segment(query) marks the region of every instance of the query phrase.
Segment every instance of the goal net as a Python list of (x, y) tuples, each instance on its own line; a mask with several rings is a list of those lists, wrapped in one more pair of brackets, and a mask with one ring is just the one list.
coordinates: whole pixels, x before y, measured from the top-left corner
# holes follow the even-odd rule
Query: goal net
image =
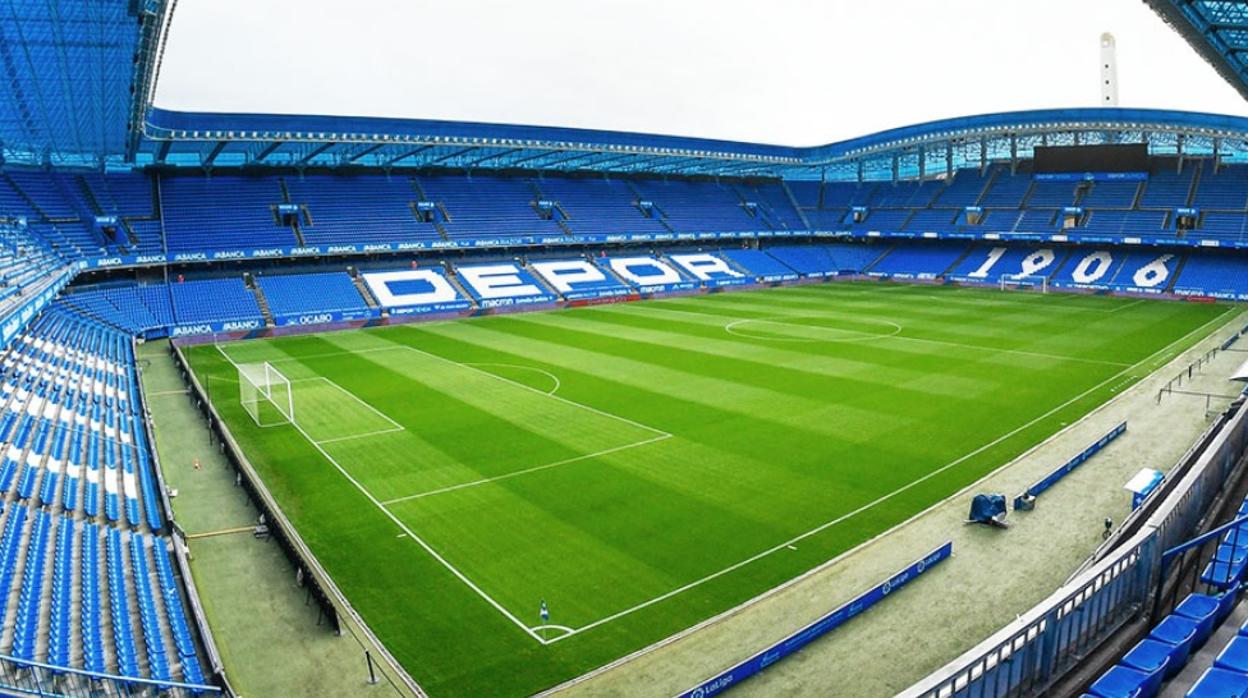
[(1044, 276), (1034, 275), (1007, 274), (999, 276), (1000, 290), (1025, 290), (1038, 291), (1042, 293), (1048, 293), (1048, 279)]
[(260, 427), (266, 427), (295, 422), (295, 412), (292, 389), (290, 380), (269, 362), (257, 364), (238, 364), (240, 401), (244, 409)]

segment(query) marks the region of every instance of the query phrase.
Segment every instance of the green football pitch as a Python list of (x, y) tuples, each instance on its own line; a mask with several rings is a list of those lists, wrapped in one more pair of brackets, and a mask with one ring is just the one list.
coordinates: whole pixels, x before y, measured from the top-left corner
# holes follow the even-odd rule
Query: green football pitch
[[(187, 355), (243, 449), (311, 549), (384, 644), (422, 686), (433, 694), (523, 694), (552, 686), (725, 611), (826, 561), (946, 498), (1077, 419), (1228, 321), (1233, 307), (1078, 295), (1045, 295), (962, 288), (847, 283), (789, 287), (195, 347)], [(266, 361), (290, 382), (295, 423), (285, 423), (271, 402), (258, 405), (261, 428), (240, 402), (239, 367), (252, 376)], [(550, 620), (538, 617), (545, 600)]]

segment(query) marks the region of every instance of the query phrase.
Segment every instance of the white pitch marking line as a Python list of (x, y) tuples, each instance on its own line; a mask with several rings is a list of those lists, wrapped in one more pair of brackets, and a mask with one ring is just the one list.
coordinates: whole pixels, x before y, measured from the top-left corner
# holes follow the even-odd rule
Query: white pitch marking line
[(161, 391), (146, 392), (147, 397), (156, 397), (174, 395), (185, 395), (189, 392), (186, 390), (165, 390)]
[[(262, 360), (272, 364), (323, 358), (329, 358), (351, 354), (360, 354), (399, 350), (403, 348), (400, 344), (395, 346), (369, 348), (356, 350), (345, 350), (319, 353), (300, 356), (286, 356), (272, 359)], [(215, 345), (221, 353), (226, 354), (221, 344)], [(229, 360), (233, 363), (233, 359), (226, 355)]]
[[(964, 456), (840, 517), (742, 561), (642, 603), (605, 617), (550, 640), (541, 637), (453, 566), (426, 542), (415, 534), (357, 481), (331, 456), (317, 444), (296, 424), (292, 425), (350, 482), (389, 518), (441, 564), (488, 603), (540, 644), (547, 645), (601, 625), (655, 604), (731, 572), (818, 533), (893, 497), (1007, 439), (1090, 394), (1133, 369), (1149, 361), (1209, 326), (1221, 320), (1238, 308), (1230, 307), (1221, 314), (1175, 341), (1046, 413)], [(555, 396), (549, 396), (601, 414), (630, 422), (647, 429), (653, 429), (624, 418)], [(457, 365), (463, 364), (405, 345), (400, 346)], [(218, 345), (218, 349), (229, 362), (238, 366)], [(510, 383), (514, 382), (481, 370), (485, 374)], [(542, 393), (522, 384), (514, 383), (520, 387)]]
[[(828, 343), (869, 341), (894, 337), (904, 330), (900, 324), (887, 320), (869, 319), (863, 318), (862, 322), (872, 322), (893, 328), (891, 332), (886, 334), (877, 334), (856, 330), (805, 325), (795, 322), (786, 322), (783, 318), (795, 320), (805, 317), (814, 317), (830, 319), (835, 318), (819, 315), (794, 315), (790, 316), (778, 316), (771, 318), (748, 318), (735, 320), (724, 325), (724, 330), (730, 334), (750, 339), (758, 339), (766, 341), (798, 342), (807, 343)], [(828, 330), (858, 335), (851, 337), (822, 339), (806, 337), (773, 337), (753, 335), (737, 330), (737, 326), (750, 323), (779, 325), (791, 327)]]
[[(388, 351), (411, 351), (459, 366), (530, 391), (547, 396), (573, 406), (659, 434), (671, 435), (669, 433), (633, 420), (556, 395), (554, 391), (546, 392), (476, 367), (471, 364), (457, 361), (405, 344), (397, 344), (392, 346), (324, 353), (305, 357), (289, 357), (267, 361), (271, 363), (297, 361), (306, 358), (323, 358), (353, 354), (370, 353)], [(422, 325), (421, 330), (436, 325), (451, 324), (446, 322), (435, 322)], [(215, 345), (230, 363), (236, 363), (219, 345)], [(544, 371), (535, 367), (523, 367), (538, 371)], [(548, 373), (557, 383), (559, 378)], [(319, 378), (300, 379), (303, 380), (315, 380)], [(512, 365), (510, 364), (494, 364), (498, 365)]]
[(561, 381), (555, 374), (540, 368), (518, 364), (489, 362), (463, 362), (467, 366), (482, 366), (509, 367), (539, 373), (548, 377), (554, 381), (554, 387), (545, 394), (552, 395), (560, 389), (561, 385)]
[(905, 341), (963, 348), (1007, 354), (1120, 367), (1132, 366), (1128, 363), (1076, 357), (1065, 355), (993, 347), (969, 343), (964, 343), (905, 336), (901, 336), (902, 326), (894, 322), (885, 320), (876, 320), (893, 326), (897, 329), (890, 334), (872, 334), (855, 330), (849, 330), (830, 328), (836, 331), (864, 335), (857, 338), (831, 339), (767, 337), (740, 333), (735, 329), (737, 325), (747, 323), (774, 324), (805, 328), (818, 326), (809, 326), (794, 322), (785, 322), (782, 318), (824, 317), (828, 319), (839, 319), (835, 316), (806, 313), (796, 313), (792, 315), (782, 315), (769, 318), (741, 318), (733, 319), (722, 327), (729, 334), (765, 341), (799, 342), (812, 343), (827, 342), (827, 343), (891, 339), (899, 341)]
[(1031, 351), (997, 348), (969, 343), (963, 343), (912, 337), (896, 336), (892, 338), (897, 340), (940, 345), (966, 348), (992, 352), (1058, 360), (1121, 367), (1129, 367), (1134, 365), (1129, 363), (1085, 358)]
[[(319, 381), (325, 382), (365, 407), (392, 425), (392, 428), (352, 435), (319, 440), (315, 443), (330, 443), (373, 436), (400, 431), (406, 431), (405, 427), (374, 406), (329, 378), (322, 376), (314, 376), (299, 379), (287, 380), (292, 384)], [(216, 348), (231, 364), (238, 365), (228, 354), (219, 343)], [(289, 357), (280, 361), (298, 360), (298, 357)], [(342, 352), (346, 353), (359, 353), (357, 352)], [(275, 361), (267, 361), (271, 364)]]
[(314, 443), (321, 444), (327, 444), (359, 439), (368, 438), (385, 434), (401, 432), (406, 430), (403, 426), (396, 427), (349, 435), (318, 440)]
[(573, 629), (566, 626), (554, 624), (545, 624), (543, 625), (533, 626), (533, 631), (550, 630), (558, 630), (567, 633), (574, 632)]
[(458, 490), (492, 483), (531, 473), (553, 468), (642, 446), (672, 438), (672, 434), (665, 434), (645, 440), (574, 457), (497, 476), (458, 484), (416, 494), (398, 497), (381, 502), (385, 506)]
[(1104, 312), (1111, 313), (1116, 313), (1125, 309), (1133, 307), (1142, 303), (1146, 302), (1147, 299), (1137, 299), (1137, 300), (1106, 311)]
[[(461, 572), (392, 513), (317, 442), (311, 438), (303, 428), (296, 423), (290, 422), (291, 426), (297, 430), (349, 482), (389, 519), (436, 560), (479, 596), (523, 631), (540, 643), (547, 645), (548, 641), (541, 637)], [(238, 365), (222, 350), (222, 355), (238, 369)]]
[(328, 383), (340, 391), (358, 402), (395, 427), (395, 430), (404, 430), (403, 426), (369, 403), (356, 395), (351, 391), (344, 388), (331, 379), (319, 375), (318, 378)]
[(1218, 316), (1154, 353), (1036, 418), (949, 463), (858, 508), (797, 536), (727, 567), (658, 596), (578, 628), (569, 633), (545, 642), (550, 644), (620, 618), (665, 600), (743, 567), (834, 526), (876, 506), (951, 468), (956, 466), (1025, 430), (1107, 385), (1132, 369), (1149, 361), (1190, 337), (1224, 318), (1237, 308), (1232, 306)]
[(614, 419), (654, 433), (659, 435), (672, 436), (668, 432), (649, 426), (628, 418), (613, 414), (585, 404), (576, 402), (555, 394), (549, 394), (543, 391), (484, 370), (476, 367), (404, 344), (400, 346), (406, 349), (450, 364), (455, 365), (510, 384), (520, 388), (608, 418)]

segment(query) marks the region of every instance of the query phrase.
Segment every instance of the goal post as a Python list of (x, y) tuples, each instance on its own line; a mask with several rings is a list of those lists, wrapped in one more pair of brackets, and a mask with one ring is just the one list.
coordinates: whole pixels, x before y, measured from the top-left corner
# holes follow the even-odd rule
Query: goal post
[(244, 409), (260, 428), (295, 422), (295, 411), (291, 381), (279, 370), (267, 362), (256, 364), (238, 364), (238, 377), (240, 393), (240, 402)]
[(999, 277), (1000, 290), (1027, 290), (1038, 291), (1041, 293), (1048, 293), (1048, 277), (1039, 275), (1009, 274), (1004, 274)]

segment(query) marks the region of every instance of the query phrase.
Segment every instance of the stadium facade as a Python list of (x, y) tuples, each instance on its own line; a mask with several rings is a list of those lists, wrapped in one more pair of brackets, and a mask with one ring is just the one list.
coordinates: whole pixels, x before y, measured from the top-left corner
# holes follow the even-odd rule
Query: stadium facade
[[(0, 436), (8, 448), (0, 472), (5, 501), (0, 549), (7, 629), (0, 642), (0, 679), (8, 689), (76, 695), (93, 687), (118, 696), (139, 686), (185, 695), (231, 691), (189, 578), (183, 536), (172, 515), (138, 381), (134, 342), (167, 337), (205, 342), (851, 278), (1036, 288), (1177, 300), (1248, 301), (1248, 118), (1188, 112), (1098, 108), (999, 113), (931, 122), (810, 148), (563, 128), (400, 119), (176, 112), (151, 103), (174, 4), (156, 0), (50, 5), (23, 0), (3, 10), (0, 202), (0, 340), (5, 348)], [(1244, 80), (1243, 3), (1185, 2), (1151, 2), (1229, 78)], [(330, 615), (353, 612), (293, 529), (276, 510), (271, 520)], [(1037, 153), (1133, 147), (1142, 158), (1131, 168), (1041, 171)], [(926, 695), (963, 695), (962, 667), (951, 667)], [(1133, 542), (1135, 555), (1160, 555), (1158, 538)], [(1168, 544), (1193, 531), (1166, 528)]]

